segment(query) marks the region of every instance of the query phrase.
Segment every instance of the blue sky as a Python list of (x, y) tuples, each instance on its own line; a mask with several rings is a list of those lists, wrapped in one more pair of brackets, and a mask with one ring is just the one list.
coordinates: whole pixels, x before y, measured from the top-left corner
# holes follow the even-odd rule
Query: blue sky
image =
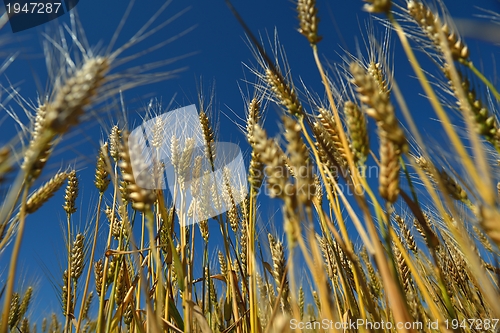
[[(159, 23), (190, 6), (188, 11), (175, 21), (142, 43), (133, 47), (128, 54), (138, 52), (195, 26), (194, 30), (162, 48), (142, 57), (137, 63), (147, 63), (196, 52), (196, 54), (165, 67), (162, 71), (187, 67), (177, 78), (135, 89), (124, 93), (130, 121), (138, 124), (145, 107), (153, 97), (161, 100), (165, 106), (174, 98), (174, 107), (197, 103), (200, 84), (207, 96), (214, 87), (216, 99), (213, 118), (220, 121), (218, 132), (219, 140), (241, 144), (242, 151), (249, 153), (244, 137), (233, 122), (244, 116), (244, 103), (240, 90), (253, 94), (253, 88), (244, 81), (255, 82), (255, 78), (242, 63), (256, 64), (247, 45), (243, 31), (222, 0), (199, 1), (175, 0), (159, 18)], [(59, 279), (59, 265), (63, 265), (64, 257), (61, 250), (64, 245), (62, 229), (65, 221), (61, 191), (50, 203), (29, 219), (18, 274), (25, 283), (38, 283), (41, 290), (33, 305), (44, 308), (42, 316), (60, 309), (53, 292), (48, 278), (41, 266), (45, 266)], [(280, 0), (235, 1), (234, 4), (254, 32), (272, 36), (276, 28), (297, 84), (301, 78), (312, 90), (322, 92), (322, 87), (307, 41), (296, 30), (298, 26), (293, 2)], [(43, 93), (48, 82), (41, 45), (43, 33), (51, 25), (49, 24), (12, 35), (7, 25), (0, 33), (9, 42), (2, 47), (3, 55), (19, 51), (16, 61), (8, 68), (1, 79), (3, 86), (14, 85), (27, 100), (35, 101), (38, 94)], [(47, 171), (53, 171), (74, 164), (79, 169), (80, 187), (79, 211), (75, 215), (80, 230), (87, 226), (98, 197), (92, 183), (95, 157), (99, 140), (104, 137), (107, 129), (85, 123), (78, 127), (70, 138), (62, 144)], [(363, 1), (320, 1), (318, 3), (321, 20), (319, 33), (324, 37), (318, 48), (323, 58), (332, 63), (341, 61), (342, 49), (356, 53), (356, 43), (362, 44), (362, 33), (366, 38), (365, 23), (369, 15), (361, 10)], [(81, 0), (77, 9), (90, 45), (108, 45), (122, 17), (126, 0)], [(419, 87), (395, 38), (391, 38), (398, 82), (405, 92), (409, 92), (409, 104), (424, 132), (431, 133), (439, 140), (439, 126), (427, 119), (433, 116), (425, 101), (418, 98)], [(156, 12), (163, 2), (159, 0), (138, 0), (117, 41), (116, 46), (122, 45)], [(483, 13), (475, 6), (500, 11), (500, 2), (495, 0), (468, 1), (467, 0), (445, 1), (454, 17), (477, 20), (473, 15)], [(499, 59), (498, 50), (475, 39), (469, 39), (468, 44), (473, 58), (479, 66), (481, 58), (488, 73), (493, 70), (493, 59)], [(4, 118), (6, 112), (0, 109), (1, 130), (0, 143), (5, 143), (14, 133), (13, 121)], [(266, 112), (266, 126), (271, 133), (277, 133), (280, 109), (271, 105)], [(4, 279), (8, 257), (9, 250), (0, 259), (0, 278)], [(24, 121), (27, 121), (20, 107), (12, 102), (8, 105)], [(110, 126), (109, 115), (100, 118)], [(64, 15), (59, 21), (68, 23), (68, 15)], [(135, 64), (130, 62), (124, 68)]]

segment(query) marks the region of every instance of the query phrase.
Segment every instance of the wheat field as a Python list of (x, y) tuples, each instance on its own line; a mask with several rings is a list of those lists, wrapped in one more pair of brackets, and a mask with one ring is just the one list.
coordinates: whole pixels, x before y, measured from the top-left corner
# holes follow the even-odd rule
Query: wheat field
[[(0, 140), (0, 257), (5, 264), (0, 282), (0, 332), (231, 332), (244, 333), (293, 332), (500, 332), (500, 126), (497, 115), (500, 98), (495, 72), (486, 72), (471, 59), (477, 59), (442, 2), (367, 0), (358, 7), (373, 16), (361, 47), (354, 54), (342, 49), (341, 61), (333, 64), (323, 60), (321, 18), (326, 17), (314, 0), (294, 0), (296, 22), (301, 41), (288, 50), (275, 36), (263, 37), (246, 26), (252, 21), (227, 2), (246, 39), (254, 65), (249, 65), (242, 96), (245, 108), (234, 122), (234, 131), (243, 131), (250, 151), (244, 153), (246, 173), (236, 186), (234, 170), (216, 163), (225, 152), (218, 140), (219, 119), (210, 98), (201, 94), (196, 104), (200, 137), (165, 136), (164, 107), (153, 98), (145, 113), (152, 135), (148, 146), (154, 154), (168, 153), (170, 166), (152, 157), (152, 167), (147, 167), (140, 142), (133, 141), (136, 124), (129, 123), (123, 92), (181, 75), (183, 71), (167, 68), (174, 60), (126, 66), (157, 48), (133, 51), (138, 44), (172, 22), (157, 20), (161, 13), (168, 10), (169, 1), (126, 43), (99, 47), (88, 46), (77, 16), (59, 33), (49, 36), (45, 55), (50, 76), (49, 89), (34, 102), (24, 102), (19, 93), (11, 93), (6, 101), (27, 114), (28, 120), (13, 137)], [(49, 272), (59, 304), (52, 315), (41, 315), (44, 304), (32, 302), (38, 284), (21, 283), (21, 251), (26, 246), (25, 231), (55, 195), (65, 199), (60, 211), (65, 247), (57, 249), (64, 261), (59, 270)], [(92, 161), (93, 179), (83, 178), (75, 164), (51, 164), (79, 126), (91, 123), (103, 133)], [(291, 73), (301, 73), (287, 62), (286, 52), (300, 48), (313, 64), (322, 84), (313, 88)], [(406, 79), (399, 76), (390, 47), (400, 47), (423, 100), (418, 106), (409, 103), (411, 91), (397, 85)], [(421, 126), (420, 109), (425, 109), (439, 128), (442, 139), (429, 138)], [(279, 110), (279, 134), (273, 137), (267, 129), (267, 114)], [(498, 30), (500, 14), (487, 10), (481, 19)], [(176, 172), (172, 189), (159, 184), (168, 167)], [(91, 216), (84, 228), (76, 228), (82, 210)], [(88, 207), (79, 207), (82, 195), (96, 198)], [(271, 204), (279, 208), (276, 215), (267, 216)], [(220, 180), (214, 183), (210, 177), (220, 168)], [(199, 150), (193, 148), (198, 139), (203, 143)], [(274, 228), (262, 222), (273, 219)]]

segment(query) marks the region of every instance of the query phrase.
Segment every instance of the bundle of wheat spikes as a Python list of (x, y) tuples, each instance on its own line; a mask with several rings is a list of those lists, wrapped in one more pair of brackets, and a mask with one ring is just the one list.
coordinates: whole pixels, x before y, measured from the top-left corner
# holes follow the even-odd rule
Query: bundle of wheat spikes
[[(110, 125), (109, 136), (97, 151), (94, 183), (99, 197), (94, 222), (86, 232), (71, 232), (81, 180), (75, 170), (63, 169), (44, 183), (38, 178), (62, 139), (83, 120), (90, 107), (123, 90), (172, 76), (172, 71), (148, 76), (116, 72), (112, 69), (127, 61), (121, 53), (159, 29), (146, 26), (128, 43), (111, 52), (97, 54), (79, 44), (80, 29), (71, 32), (73, 43), (81, 48), (78, 62), (66, 40), (52, 41), (58, 50), (60, 68), (51, 90), (34, 108), (28, 137), (17, 136), (0, 148), (0, 180), (4, 189), (0, 212), (0, 250), (9, 266), (0, 290), (1, 332), (252, 332), (500, 332), (500, 181), (499, 177), (500, 127), (496, 114), (500, 96), (492, 80), (471, 63), (470, 51), (441, 3), (430, 5), (419, 0), (366, 0), (364, 7), (398, 39), (425, 94), (427, 106), (435, 114), (457, 160), (446, 163), (422, 137), (395, 79), (385, 42), (371, 36), (367, 55), (345, 55), (345, 62), (327, 71), (318, 54), (321, 48), (318, 13), (315, 0), (297, 0), (296, 6), (301, 34), (307, 39), (325, 90), (314, 93), (325, 98), (304, 104), (289, 70), (279, 47), (268, 54), (258, 40), (246, 31), (260, 67), (252, 69), (256, 76), (255, 95), (247, 97), (245, 132), (252, 152), (248, 163), (248, 194), (230, 187), (230, 171), (224, 172), (227, 212), (186, 227), (177, 223), (195, 213), (177, 208), (163, 190), (142, 188), (132, 170), (145, 162), (135, 156), (136, 147), (129, 138), (131, 128)], [(58, 312), (40, 322), (31, 302), (36, 286), (17, 289), (19, 254), (27, 221), (64, 185), (67, 266), (56, 274), (61, 307)], [(159, 121), (153, 147), (168, 147), (178, 175), (189, 169), (199, 174), (202, 157), (214, 162), (216, 134), (207, 111), (198, 105), (205, 149), (196, 157), (189, 138), (182, 146), (176, 138), (162, 138)], [(269, 233), (264, 237), (256, 233), (261, 206), (265, 200), (275, 200), (282, 208), (282, 235)], [(282, 111), (283, 140), (269, 138), (262, 124), (267, 106), (278, 105)], [(429, 76), (430, 69), (420, 67), (421, 57), (430, 57), (441, 76)], [(366, 169), (373, 166), (379, 171), (375, 180), (366, 178)], [(218, 253), (208, 253), (211, 238), (220, 243)], [(98, 235), (106, 234), (106, 246), (96, 247)], [(208, 200), (212, 191), (202, 186), (201, 196)], [(195, 267), (195, 258), (202, 257), (201, 270)], [(369, 135), (370, 122), (376, 125), (376, 133)], [(270, 196), (257, 195), (265, 187)], [(306, 266), (307, 278), (299, 276)], [(187, 185), (179, 178), (179, 189)], [(199, 209), (209, 209), (202, 201)], [(208, 260), (218, 256), (218, 263)]]

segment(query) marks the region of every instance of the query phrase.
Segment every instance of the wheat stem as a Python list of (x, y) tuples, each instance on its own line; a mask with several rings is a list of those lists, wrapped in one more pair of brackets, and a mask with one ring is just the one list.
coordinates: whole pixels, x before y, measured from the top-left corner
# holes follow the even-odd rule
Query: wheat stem
[(10, 306), (12, 298), (14, 287), (19, 254), (20, 250), (25, 226), (26, 216), (26, 205), (27, 197), (29, 189), (29, 182), (25, 182), (21, 200), (21, 206), (18, 230), (17, 231), (17, 235), (12, 252), (9, 267), (7, 282), (5, 287), (3, 312), (2, 319), (2, 323), (6, 323), (0, 326), (0, 333), (7, 333), (9, 313)]
[[(97, 243), (98, 234), (100, 217), (101, 206), (103, 198), (103, 193), (101, 192), (99, 196), (97, 207), (97, 211), (93, 241), (89, 260), (89, 264), (94, 262), (95, 251)], [(85, 286), (84, 286), (82, 299), (80, 307), (80, 311), (78, 316), (78, 320), (76, 326), (76, 333), (80, 333), (80, 327), (83, 320), (83, 316), (84, 304), (87, 298), (87, 294), (89, 286), (91, 275), (92, 269), (89, 265), (85, 281)]]
[(463, 64), (469, 68), (489, 89), (490, 91), (494, 95), (496, 100), (500, 102), (500, 93), (490, 80), (487, 79), (483, 74), (483, 73), (478, 70), (475, 66), (472, 61), (468, 60), (466, 61), (459, 61)]

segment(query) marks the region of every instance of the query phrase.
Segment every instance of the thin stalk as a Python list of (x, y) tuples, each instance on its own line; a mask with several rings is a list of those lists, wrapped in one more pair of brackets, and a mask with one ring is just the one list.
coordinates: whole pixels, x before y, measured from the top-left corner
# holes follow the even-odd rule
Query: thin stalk
[[(110, 296), (108, 302), (108, 313), (106, 323), (106, 328), (105, 332), (110, 332), (112, 323), (113, 316), (112, 316), (115, 303), (115, 290), (119, 275), (122, 265), (126, 265), (125, 259), (126, 259), (124, 255), (119, 255), (116, 261), (115, 270), (113, 280), (113, 288)], [(118, 243), (118, 247), (119, 251), (123, 251), (126, 247), (126, 244), (123, 244), (124, 238), (124, 224), (122, 221), (119, 234)], [(128, 274), (126, 269), (124, 274)], [(111, 221), (114, 221), (114, 217), (113, 217)], [(114, 213), (114, 208), (113, 211)]]
[[(144, 219), (141, 219), (141, 233), (140, 248), (143, 249), (145, 245), (145, 228), (146, 228)], [(135, 310), (139, 310), (141, 301), (140, 302), (141, 296), (141, 291), (144, 289), (142, 288), (137, 288), (136, 305), (137, 309)], [(143, 274), (140, 274), (139, 277), (142, 287), (142, 284)], [(145, 294), (146, 295), (147, 295), (146, 291)]]
[(250, 275), (249, 297), (250, 299), (250, 333), (261, 333), (262, 331), (258, 316), (258, 310), (256, 306), (258, 304), (257, 297), (256, 266), (255, 243), (255, 213), (256, 205), (255, 201), (256, 197), (254, 186), (251, 186), (250, 193), (249, 225), (247, 228), (248, 240), (247, 249), (248, 247), (248, 258), (247, 260), (248, 270), (247, 270)]
[(71, 219), (71, 215), (67, 213), (67, 259), (68, 263), (67, 276), (67, 299), (65, 300), (66, 304), (66, 310), (65, 321), (64, 332), (70, 332), (71, 328), (69, 325), (69, 321), (71, 306), (71, 279), (72, 281), (71, 275), (71, 271), (72, 267), (71, 262), (71, 223), (70, 225)]
[(17, 234), (14, 246), (12, 251), (11, 258), (9, 266), (9, 272), (5, 289), (5, 296), (3, 309), (4, 309), (2, 317), (2, 324), (0, 328), (0, 333), (7, 333), (9, 315), (11, 304), (12, 296), (14, 288), (16, 271), (17, 267), (18, 259), (24, 231), (26, 218), (26, 204), (29, 188), (30, 187), (28, 182), (24, 182), (24, 189), (22, 195), (19, 223)]
[(468, 60), (470, 61), (461, 61), (461, 63), (465, 65), (467, 67), (485, 84), (493, 94), (496, 100), (500, 102), (500, 94), (496, 88), (492, 83), (492, 82), (485, 77), (475, 66), (472, 61)]
[(83, 294), (82, 301), (80, 305), (80, 312), (78, 315), (78, 321), (76, 324), (76, 333), (80, 333), (80, 326), (83, 320), (82, 316), (83, 312), (83, 308), (85, 304), (85, 300), (87, 299), (87, 292), (89, 287), (90, 281), (90, 276), (92, 273), (92, 264), (94, 261), (95, 250), (97, 243), (97, 236), (99, 229), (99, 223), (101, 215), (101, 206), (104, 192), (99, 193), (99, 200), (97, 203), (97, 214), (95, 222), (94, 239), (92, 243), (92, 248), (90, 251), (90, 257), (89, 264), (90, 262), (89, 268), (87, 272), (87, 276), (85, 278), (85, 286), (83, 289)]
[[(97, 320), (97, 324), (96, 333), (103, 333), (103, 326), (104, 322), (103, 322), (106, 288), (107, 273), (109, 262), (108, 256), (106, 256), (104, 261), (103, 276), (103, 282), (101, 288), (98, 317)], [(115, 164), (114, 173), (114, 182), (113, 180), (114, 188), (113, 198), (112, 205), (113, 209), (112, 210), (111, 221), (113, 221), (115, 217), (115, 211), (114, 206), (115, 208), (118, 192), (118, 180), (117, 167)], [(110, 248), (112, 236), (112, 231), (109, 227), (108, 237), (106, 247), (108, 249)]]

